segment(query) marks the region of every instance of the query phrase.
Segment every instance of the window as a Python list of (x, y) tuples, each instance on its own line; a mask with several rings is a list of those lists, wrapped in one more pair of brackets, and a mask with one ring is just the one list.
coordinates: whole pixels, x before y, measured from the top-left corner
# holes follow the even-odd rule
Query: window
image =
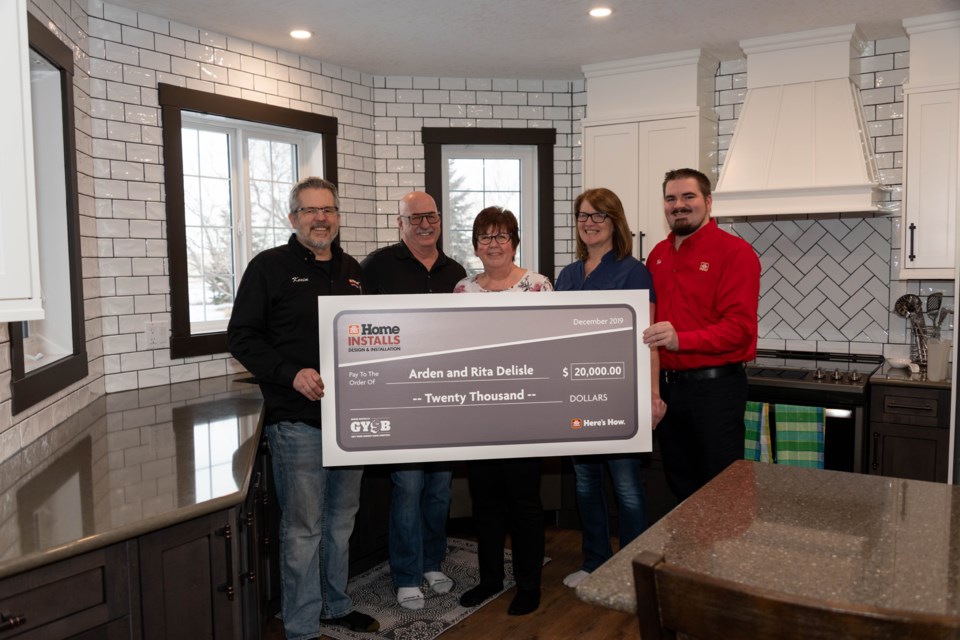
[(163, 109), (164, 152), (171, 287), (171, 358), (227, 352), (226, 330), (236, 289), (248, 261), (260, 251), (286, 242), (291, 232), (286, 204), (290, 188), (299, 178), (317, 174), (336, 183), (336, 119), (329, 117), (160, 84), (160, 102)]
[(424, 128), (422, 132), (425, 154), (425, 173), (426, 191), (434, 197), (444, 214), (443, 246), (445, 253), (457, 259), (473, 274), (483, 269), (474, 255), (471, 238), (473, 219), (482, 208), (495, 205), (510, 209), (517, 215), (520, 226), (521, 244), (518, 251), (518, 261), (523, 266), (552, 278), (554, 270), (553, 177), (553, 148), (556, 137), (555, 129), (486, 129), (464, 128)]
[(73, 52), (33, 16), (28, 16), (31, 92), (41, 288), (45, 319), (10, 324), (12, 367), (12, 410), (15, 414), (84, 378), (88, 372), (83, 311), (75, 132), (73, 108)]
[(472, 247), (472, 225), (477, 212), (489, 206), (500, 206), (513, 212), (518, 218), (521, 243), (517, 251), (516, 261), (519, 265), (532, 270), (537, 270), (537, 242), (538, 220), (536, 214), (536, 148), (531, 146), (489, 146), (443, 145), (442, 158), (444, 194), (441, 208), (445, 213), (443, 235), (445, 252), (466, 267), (468, 275), (482, 272), (482, 266)]
[[(259, 252), (287, 241), (291, 232), (288, 217), (288, 196), (290, 189), (302, 175), (323, 175), (322, 163), (300, 165), (300, 156), (312, 157), (310, 150), (321, 137), (307, 132), (293, 132), (277, 127), (257, 126), (242, 121), (184, 113), (181, 131), (183, 166), (184, 220), (187, 249), (189, 316), (192, 335), (225, 331), (230, 316), (235, 289), (248, 261)], [(307, 148), (307, 153), (301, 155), (300, 148)]]

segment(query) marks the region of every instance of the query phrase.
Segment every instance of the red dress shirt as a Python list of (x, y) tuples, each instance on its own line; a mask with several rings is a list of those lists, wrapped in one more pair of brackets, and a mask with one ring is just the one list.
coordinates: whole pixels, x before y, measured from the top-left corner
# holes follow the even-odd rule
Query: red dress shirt
[(678, 335), (679, 351), (660, 350), (660, 366), (662, 370), (686, 370), (748, 361), (755, 358), (758, 329), (757, 315), (759, 294), (760, 264), (756, 253), (747, 241), (721, 230), (712, 218), (706, 225), (684, 239), (678, 250), (674, 246), (675, 237), (672, 233), (652, 250), (646, 262), (648, 269), (652, 275), (657, 298), (656, 321), (671, 321)]

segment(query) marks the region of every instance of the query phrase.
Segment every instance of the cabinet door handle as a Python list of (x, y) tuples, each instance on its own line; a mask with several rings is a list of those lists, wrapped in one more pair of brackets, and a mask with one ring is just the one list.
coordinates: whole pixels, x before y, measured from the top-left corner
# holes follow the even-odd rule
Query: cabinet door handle
[(27, 620), (25, 614), (18, 614), (0, 613), (0, 631), (5, 631), (24, 625)]
[(219, 591), (226, 593), (228, 601), (233, 601), (235, 596), (235, 590), (233, 582), (233, 573), (232, 532), (231, 526), (228, 524), (215, 533), (224, 537), (225, 542), (226, 552), (226, 564), (227, 580), (225, 584), (217, 589)]
[(911, 262), (915, 260), (914, 245), (916, 227), (916, 223), (911, 223), (908, 228), (910, 233), (909, 248), (909, 253), (908, 258)]
[(879, 470), (879, 458), (880, 436), (879, 432), (873, 432), (873, 451), (872, 470)]
[(639, 234), (639, 261), (644, 262), (643, 239), (645, 237), (645, 233), (641, 232)]

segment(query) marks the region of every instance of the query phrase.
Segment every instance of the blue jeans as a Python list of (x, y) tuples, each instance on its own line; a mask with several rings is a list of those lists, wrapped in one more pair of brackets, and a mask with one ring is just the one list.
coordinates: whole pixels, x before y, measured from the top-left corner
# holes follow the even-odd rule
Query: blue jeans
[(396, 587), (420, 587), (425, 572), (439, 571), (446, 552), (446, 523), (449, 512), (452, 471), (436, 469), (430, 465), (402, 465), (391, 473), (393, 485), (388, 543), (391, 574)]
[(573, 457), (576, 480), (576, 495), (582, 530), (582, 550), (584, 557), (582, 570), (592, 572), (612, 556), (605, 477), (608, 470), (618, 504), (619, 544), (621, 549), (647, 528), (644, 487), (640, 475), (640, 461), (638, 455), (603, 455), (595, 456)]
[(278, 501), (282, 512), (280, 524), (280, 556), (282, 591), (282, 614), (286, 639), (299, 640), (319, 636), (319, 618), (337, 618), (353, 611), (352, 599), (346, 593), (349, 565), (349, 543), (359, 502), (362, 468), (352, 467), (323, 468), (322, 463), (322, 430), (299, 422), (282, 421), (265, 427), (270, 448)]

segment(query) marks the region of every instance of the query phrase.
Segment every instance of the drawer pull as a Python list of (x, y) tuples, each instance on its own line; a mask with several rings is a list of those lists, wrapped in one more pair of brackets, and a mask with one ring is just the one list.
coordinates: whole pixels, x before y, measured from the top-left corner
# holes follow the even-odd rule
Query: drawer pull
[(879, 464), (878, 460), (879, 448), (880, 434), (877, 432), (873, 432), (873, 452), (872, 469), (875, 470), (879, 469)]
[(929, 404), (917, 405), (908, 403), (904, 404), (899, 403), (895, 401), (890, 401), (886, 404), (888, 408), (914, 410), (931, 411), (935, 410), (933, 406)]
[(0, 631), (3, 631), (15, 628), (26, 623), (26, 616), (22, 614), (15, 614), (13, 615), (5, 613), (0, 613)]

